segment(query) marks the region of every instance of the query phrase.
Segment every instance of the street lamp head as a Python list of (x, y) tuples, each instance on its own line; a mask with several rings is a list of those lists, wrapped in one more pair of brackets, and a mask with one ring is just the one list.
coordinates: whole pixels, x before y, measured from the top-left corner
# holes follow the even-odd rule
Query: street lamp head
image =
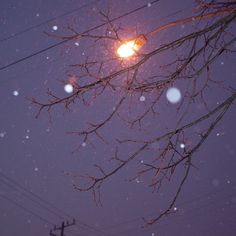
[(147, 40), (145, 36), (144, 35), (140, 35), (134, 39), (129, 40), (122, 43), (117, 50), (117, 53), (119, 57), (124, 58), (128, 58), (136, 54), (138, 50), (139, 50), (145, 45)]

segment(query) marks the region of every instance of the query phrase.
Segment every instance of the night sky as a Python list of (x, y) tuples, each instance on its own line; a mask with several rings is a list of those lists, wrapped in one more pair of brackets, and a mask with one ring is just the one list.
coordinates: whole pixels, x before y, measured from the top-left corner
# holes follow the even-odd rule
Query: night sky
[[(230, 108), (194, 157), (194, 165), (175, 206), (176, 213), (164, 218), (158, 223), (151, 226), (142, 228), (144, 224), (142, 217), (149, 219), (158, 215), (167, 205), (178, 179), (179, 172), (156, 193), (149, 188), (147, 179), (137, 178), (129, 181), (139, 169), (138, 165), (155, 152), (162, 144), (155, 146), (125, 167), (122, 171), (105, 182), (101, 189), (101, 205), (97, 207), (90, 192), (81, 192), (73, 188), (73, 184), (80, 184), (76, 174), (93, 173), (96, 162), (108, 168), (113, 165), (109, 160), (114, 153), (116, 138), (126, 139), (130, 137), (140, 140), (156, 133), (163, 133), (175, 126), (177, 117), (176, 110), (178, 105), (168, 102), (164, 94), (157, 109), (160, 115), (154, 118), (150, 115), (144, 120), (142, 129), (130, 130), (124, 123), (121, 117), (129, 119), (136, 112), (142, 111), (144, 105), (153, 94), (143, 97), (139, 94), (131, 98), (131, 102), (122, 108), (119, 116), (107, 124), (101, 132), (106, 142), (93, 135), (88, 142), (84, 142), (79, 136), (70, 134), (71, 131), (81, 130), (89, 122), (102, 121), (118, 102), (120, 95), (109, 91), (105, 92), (88, 106), (83, 105), (78, 100), (68, 112), (63, 106), (58, 106), (49, 113), (43, 111), (36, 120), (37, 107), (29, 101), (33, 97), (41, 101), (47, 101), (47, 87), (61, 97), (69, 95), (64, 91), (64, 86), (76, 73), (76, 69), (68, 65), (84, 62), (87, 57), (105, 57), (115, 51), (116, 44), (103, 45), (90, 39), (84, 38), (67, 42), (0, 71), (0, 236), (29, 235), (40, 236), (49, 234), (49, 230), (55, 225), (59, 226), (63, 220), (71, 222), (75, 217), (76, 225), (66, 228), (65, 235), (161, 236), (234, 236), (236, 231), (236, 159), (235, 123), (236, 119), (235, 104)], [(144, 5), (143, 9), (118, 20), (113, 24), (121, 26), (121, 35), (125, 38), (148, 32), (157, 27), (173, 20), (194, 14), (195, 1), (191, 0), (164, 0), (151, 4), (145, 0), (52, 0), (48, 1), (38, 0), (0, 0), (0, 68), (56, 43), (62, 39), (44, 34), (67, 36), (72, 34), (67, 28), (68, 24), (79, 33), (103, 23), (98, 12), (110, 10), (111, 17), (116, 17)], [(235, 54), (223, 54), (215, 61), (211, 71), (211, 77), (218, 81), (224, 80), (227, 85), (235, 88)], [(143, 50), (150, 50), (191, 31), (192, 24), (177, 26), (171, 30), (161, 32), (152, 39)], [(212, 86), (206, 90), (206, 99), (209, 107), (213, 107), (223, 101), (229, 94), (227, 90)], [(160, 63), (167, 64), (172, 55), (165, 55), (147, 63), (141, 72), (141, 76), (147, 76), (154, 72), (162, 74)], [(189, 115), (190, 119), (204, 113), (204, 105), (198, 100), (193, 106)], [(126, 146), (122, 151), (123, 157), (131, 153), (133, 147)], [(105, 27), (93, 31), (98, 34), (103, 34)], [(176, 85), (182, 92), (186, 86), (180, 83)], [(192, 134), (197, 133), (200, 127), (194, 127)], [(113, 71), (112, 64), (104, 72)], [(235, 24), (232, 33), (236, 33)], [(106, 52), (102, 48), (108, 48)]]

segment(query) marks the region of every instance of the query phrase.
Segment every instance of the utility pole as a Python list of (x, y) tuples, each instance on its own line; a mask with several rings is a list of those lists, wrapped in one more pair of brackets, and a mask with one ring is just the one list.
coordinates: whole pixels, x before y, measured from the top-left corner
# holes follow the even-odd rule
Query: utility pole
[(54, 233), (53, 232), (53, 231), (57, 231), (59, 230), (60, 232), (60, 236), (61, 236), (65, 236), (64, 231), (66, 230), (64, 229), (73, 225), (75, 225), (75, 219), (73, 219), (72, 223), (67, 222), (69, 221), (64, 222), (64, 220), (61, 224), (61, 226), (57, 227), (58, 226), (54, 226), (54, 228), (50, 230), (50, 236), (59, 236), (59, 235), (58, 235)]

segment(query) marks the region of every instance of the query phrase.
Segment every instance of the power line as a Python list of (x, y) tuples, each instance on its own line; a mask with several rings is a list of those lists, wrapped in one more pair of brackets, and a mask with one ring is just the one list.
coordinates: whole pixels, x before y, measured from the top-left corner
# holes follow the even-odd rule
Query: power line
[(64, 211), (60, 209), (53, 204), (51, 203), (34, 193), (30, 190), (29, 190), (23, 186), (1, 172), (0, 171), (0, 176), (13, 184), (18, 187), (18, 188), (31, 195), (40, 201), (56, 210), (67, 217), (73, 219), (73, 216), (71, 216)]
[[(104, 231), (94, 227), (90, 226), (85, 223), (82, 223), (80, 220), (79, 223), (88, 228), (92, 231), (101, 234), (99, 235), (109, 236), (113, 236), (111, 234), (104, 232)], [(78, 221), (76, 217), (75, 219)]]
[[(34, 71), (39, 68), (45, 66), (45, 62), (44, 64), (37, 64), (36, 67), (33, 68), (27, 71), (23, 71), (22, 73), (19, 73), (16, 75), (9, 77), (9, 79), (12, 79), (18, 77), (27, 73), (30, 72)], [(159, 21), (165, 19), (176, 15), (180, 13), (184, 10), (186, 10), (190, 8), (188, 7), (184, 8), (186, 9), (176, 11), (165, 16), (160, 19), (159, 20)], [(55, 59), (50, 60), (50, 62), (54, 62), (52, 63), (57, 62), (62, 60), (66, 60), (64, 59), (63, 59), (65, 55), (66, 54), (62, 54), (62, 57), (57, 59), (53, 58)], [(4, 81), (4, 82), (8, 80), (8, 78), (4, 78), (6, 79), (2, 81)], [(46, 65), (48, 65), (47, 63)]]
[[(0, 71), (22, 62), (35, 56), (40, 54), (57, 47), (74, 39), (81, 35), (86, 34), (92, 31), (100, 28), (108, 24), (108, 22), (105, 22), (105, 23), (100, 24), (89, 29), (79, 34), (77, 34), (67, 39), (65, 39), (57, 43), (51, 45), (45, 48), (35, 52), (29, 55), (14, 61), (2, 67), (0, 67)], [(117, 17), (111, 19), (109, 22), (110, 23), (111, 23), (120, 19), (127, 16), (137, 12), (149, 6), (146, 4), (123, 14)], [(155, 0), (149, 3), (149, 4), (153, 4), (152, 5), (160, 1), (161, 0)]]
[(56, 210), (62, 214), (67, 216), (68, 218), (72, 219), (76, 219), (76, 221), (86, 228), (88, 230), (101, 234), (107, 236), (111, 236), (105, 232), (87, 224), (83, 222), (76, 217), (74, 217), (70, 215), (63, 210), (60, 209), (53, 204), (34, 193), (12, 179), (1, 172), (0, 173), (0, 177), (4, 179), (5, 179), (11, 183), (15, 185), (20, 189), (25, 192), (26, 192), (34, 197), (45, 204), (49, 206), (55, 210)]
[(27, 208), (15, 201), (11, 199), (4, 195), (0, 194), (0, 197), (8, 201), (17, 206), (23, 210), (38, 218), (48, 224), (54, 225), (54, 223), (46, 219), (38, 214)]
[[(12, 203), (20, 208), (25, 211), (38, 218), (48, 224), (55, 225), (54, 223), (46, 219), (38, 214), (27, 208), (17, 202), (16, 202), (9, 198), (4, 195), (0, 194), (0, 198), (1, 197), (6, 200)], [(200, 199), (209, 195), (214, 194), (217, 192), (221, 192), (224, 190), (220, 190), (216, 191), (213, 191), (206, 194), (200, 196), (196, 198), (193, 198), (195, 199), (187, 202), (188, 203), (190, 203), (196, 201), (196, 199)], [(212, 205), (212, 203), (210, 204), (210, 203), (208, 204), (204, 204), (206, 205), (202, 206), (192, 209), (191, 209), (187, 212), (192, 211), (197, 209), (201, 209), (209, 206), (210, 205)], [(117, 235), (132, 231), (134, 231), (138, 228), (134, 228), (126, 231), (121, 232), (117, 234), (111, 234), (113, 235)], [(127, 223), (122, 223), (118, 225), (126, 224)], [(185, 203), (179, 205), (182, 205), (180, 206), (187, 204)], [(228, 196), (233, 196), (232, 194)], [(130, 220), (129, 223), (131, 222)], [(225, 189), (224, 187), (223, 189)]]
[(12, 189), (16, 191), (21, 195), (33, 202), (45, 210), (46, 210), (56, 216), (62, 219), (66, 218), (65, 217), (59, 214), (53, 210), (52, 210), (48, 207), (44, 205), (40, 202), (31, 197), (23, 192), (20, 192), (17, 187), (12, 184), (11, 184), (7, 182), (6, 181), (6, 180), (0, 178), (0, 182), (1, 182), (6, 186), (7, 186)]
[[(211, 202), (206, 204), (205, 204), (198, 207), (195, 207), (185, 211), (188, 213), (192, 212), (196, 212), (198, 210), (205, 209), (209, 207), (210, 206), (214, 205), (217, 202)], [(124, 235), (128, 233), (129, 233), (130, 236), (130, 232), (134, 232), (141, 229), (141, 227), (132, 227), (132, 228), (125, 230), (122, 231), (117, 233), (112, 234), (112, 236)], [(230, 194), (225, 196), (224, 195), (224, 200), (226, 196), (228, 198), (234, 196), (234, 194)], [(158, 227), (164, 223), (165, 226), (166, 222), (163, 222), (163, 221), (156, 225), (158, 226)], [(146, 232), (147, 231), (154, 230), (150, 228), (150, 229), (143, 230)], [(173, 220), (177, 218), (170, 218), (169, 219)], [(191, 217), (196, 217), (196, 214), (195, 214)], [(177, 215), (177, 217), (180, 216), (182, 215)], [(188, 219), (190, 218), (188, 215)], [(222, 200), (223, 198), (219, 199)]]
[[(198, 201), (199, 199), (199, 201), (203, 199), (208, 199), (209, 196), (214, 195), (221, 192), (225, 192), (225, 190), (229, 187), (222, 187), (222, 188), (217, 190), (211, 191), (191, 199), (178, 204), (176, 204), (176, 206), (177, 208), (182, 207), (186, 205), (191, 204)], [(140, 217), (135, 217), (137, 218), (130, 219), (119, 223), (114, 225), (109, 226), (102, 228), (105, 230), (111, 229), (122, 226), (123, 225), (127, 225), (133, 222), (136, 222), (142, 220), (142, 218)], [(142, 217), (149, 217), (153, 216), (153, 213), (151, 213), (144, 216)]]
[(55, 17), (53, 17), (47, 20), (33, 26), (27, 28), (23, 30), (19, 31), (16, 33), (11, 34), (11, 35), (1, 39), (0, 40), (1, 43), (8, 40), (23, 34), (37, 28), (41, 27), (41, 26), (49, 23), (53, 21), (63, 17), (74, 13), (84, 8), (85, 8), (91, 4), (94, 3), (101, 1), (102, 0), (95, 0), (88, 3), (87, 3), (70, 11), (64, 13)]
[[(34, 71), (39, 68), (45, 66), (45, 62), (44, 64), (37, 64), (36, 67), (32, 68), (31, 70), (25, 71), (21, 73), (19, 73), (16, 75), (9, 77), (10, 80), (11, 79), (18, 77), (22, 75), (25, 75), (26, 73)], [(187, 7), (181, 10), (176, 11), (165, 16), (160, 19), (159, 20), (159, 21), (167, 18), (172, 17), (184, 11), (185, 10), (189, 9), (189, 7)], [(63, 60), (65, 54), (63, 54), (61, 58), (57, 59), (53, 59), (49, 61), (52, 62), (54, 62), (52, 63), (57, 62)], [(8, 79), (8, 78), (5, 78), (6, 79), (2, 81), (6, 82)]]
[[(0, 194), (0, 197), (6, 200), (14, 205), (15, 205), (24, 211), (39, 219), (47, 224), (54, 226), (56, 224), (52, 222), (31, 210), (27, 208), (19, 203), (4, 195)], [(75, 234), (70, 233), (71, 236), (72, 234), (72, 236)]]

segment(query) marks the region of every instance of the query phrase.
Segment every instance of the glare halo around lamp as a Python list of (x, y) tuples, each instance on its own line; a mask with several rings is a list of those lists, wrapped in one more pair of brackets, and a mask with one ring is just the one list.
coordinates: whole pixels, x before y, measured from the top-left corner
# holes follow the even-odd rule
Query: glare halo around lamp
[(118, 47), (117, 52), (118, 56), (122, 58), (128, 58), (134, 55), (146, 44), (147, 40), (148, 39), (144, 36), (146, 35), (139, 35), (139, 36), (133, 39), (125, 41)]

